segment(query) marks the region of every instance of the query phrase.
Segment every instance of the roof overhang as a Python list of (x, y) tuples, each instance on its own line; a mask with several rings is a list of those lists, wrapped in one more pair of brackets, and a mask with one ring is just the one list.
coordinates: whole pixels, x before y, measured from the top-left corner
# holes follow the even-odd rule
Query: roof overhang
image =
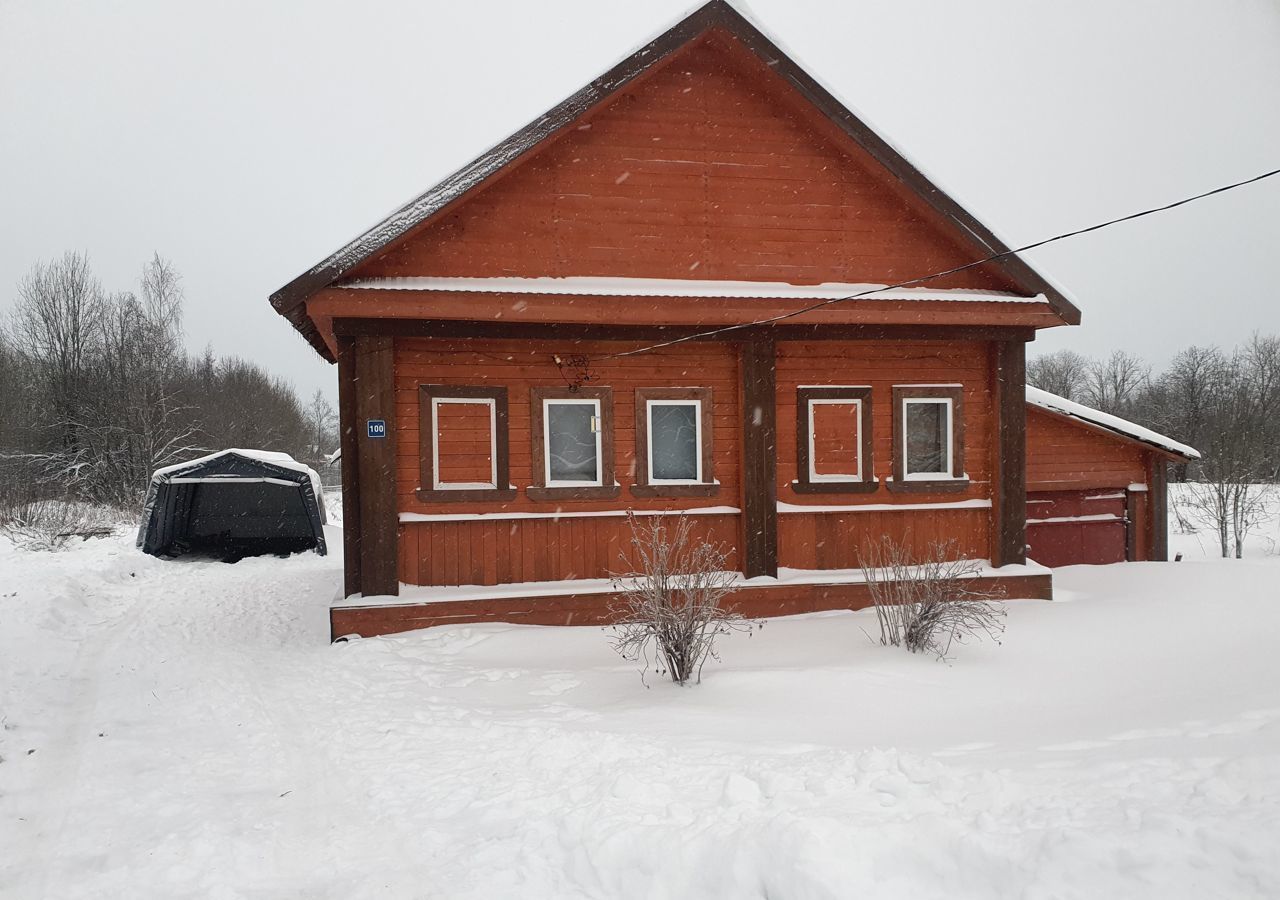
[(1038, 412), (1115, 439), (1138, 445), (1155, 452), (1174, 462), (1191, 462), (1201, 459), (1199, 451), (1143, 426), (1028, 385), (1026, 389), (1028, 406)]

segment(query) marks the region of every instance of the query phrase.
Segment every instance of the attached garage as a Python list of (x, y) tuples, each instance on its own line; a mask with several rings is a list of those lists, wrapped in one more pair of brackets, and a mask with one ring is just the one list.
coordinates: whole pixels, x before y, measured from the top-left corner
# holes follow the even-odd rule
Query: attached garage
[(1027, 386), (1027, 529), (1028, 557), (1048, 567), (1167, 559), (1166, 470), (1168, 462), (1183, 462), (1199, 458), (1199, 452), (1154, 431), (1041, 390)]

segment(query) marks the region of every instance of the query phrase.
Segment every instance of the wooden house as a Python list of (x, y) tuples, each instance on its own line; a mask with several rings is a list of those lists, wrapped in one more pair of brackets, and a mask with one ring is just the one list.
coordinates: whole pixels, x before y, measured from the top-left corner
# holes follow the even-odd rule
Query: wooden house
[(986, 560), (1012, 596), (1049, 597), (1049, 570), (1026, 565), (1025, 348), (1037, 330), (1080, 321), (1068, 298), (1002, 242), (725, 1), (712, 0), (606, 73), (274, 294), (272, 303), (339, 372), (347, 598), (333, 608), (333, 633), (381, 633), (441, 622), (490, 618), (544, 623), (599, 622), (607, 612), (608, 580), (628, 546), (627, 513), (688, 512), (705, 538), (725, 544), (744, 584), (734, 601), (754, 615), (857, 605), (866, 598), (857, 570), (861, 548), (887, 534), (917, 549), (952, 538), (965, 557)]

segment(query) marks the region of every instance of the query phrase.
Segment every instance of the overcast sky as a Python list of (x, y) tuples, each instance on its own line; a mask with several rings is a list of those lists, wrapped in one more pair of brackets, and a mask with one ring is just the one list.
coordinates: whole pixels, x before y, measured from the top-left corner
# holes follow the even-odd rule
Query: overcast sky
[[(72, 249), (86, 251), (109, 290), (130, 289), (153, 250), (171, 258), (186, 279), (188, 343), (258, 360), (305, 391), (334, 389), (336, 375), (268, 305), (267, 295), (367, 227), (586, 83), (691, 8), (685, 0), (582, 0), (315, 2), (0, 2), (0, 311), (12, 305), (16, 282), (32, 263)], [(1010, 244), (1021, 244), (1280, 167), (1280, 0), (1031, 0), (913, 3), (864, 0), (752, 0), (750, 12), (798, 59)], [(1043, 332), (1031, 352), (1068, 347), (1096, 355), (1123, 347), (1161, 365), (1180, 347), (1193, 342), (1231, 345), (1255, 329), (1280, 333), (1280, 177), (1200, 204), (1037, 252), (1030, 259), (1067, 288), (1084, 311), (1084, 325)]]

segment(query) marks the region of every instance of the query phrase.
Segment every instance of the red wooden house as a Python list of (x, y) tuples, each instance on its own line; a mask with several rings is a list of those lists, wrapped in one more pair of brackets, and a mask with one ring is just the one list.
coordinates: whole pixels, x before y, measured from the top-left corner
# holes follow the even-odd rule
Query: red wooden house
[[(954, 537), (965, 556), (986, 560), (1012, 596), (1049, 596), (1049, 571), (1026, 564), (1025, 347), (1037, 329), (1079, 322), (1079, 313), (1059, 289), (1015, 256), (998, 239), (723, 0), (713, 0), (571, 97), (277, 292), (271, 302), (340, 371), (347, 599), (333, 609), (333, 633), (376, 633), (481, 617), (544, 623), (599, 621), (607, 606), (607, 577), (628, 545), (625, 513), (689, 512), (706, 537), (726, 544), (745, 582), (736, 602), (756, 615), (859, 604), (858, 548), (886, 533), (917, 547)], [(947, 270), (953, 273), (897, 290), (865, 291)]]

